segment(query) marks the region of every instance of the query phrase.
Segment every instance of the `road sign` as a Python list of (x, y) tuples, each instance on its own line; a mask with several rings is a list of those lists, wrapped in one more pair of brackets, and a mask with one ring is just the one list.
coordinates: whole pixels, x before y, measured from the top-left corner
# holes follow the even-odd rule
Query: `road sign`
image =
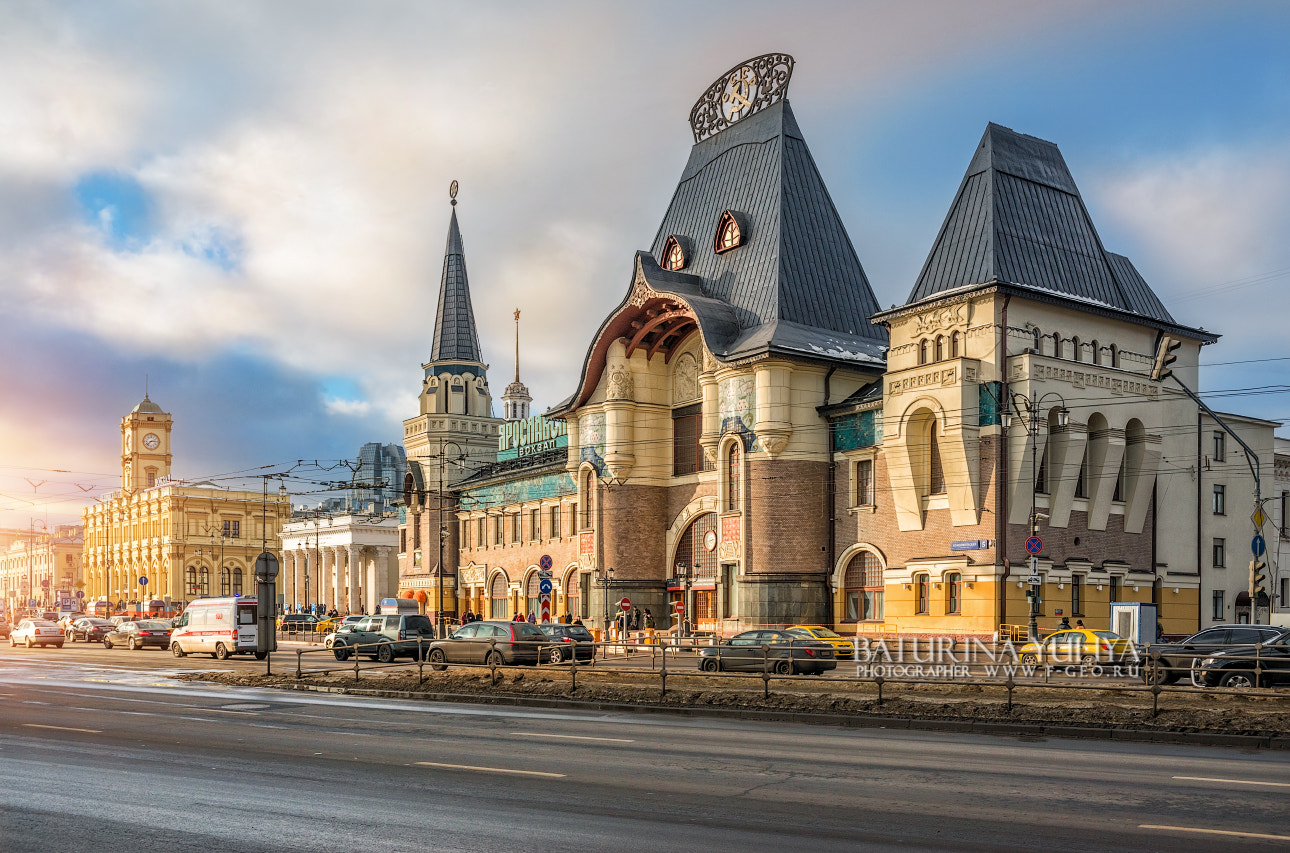
[(629, 598), (623, 597), (618, 603), (621, 610), (626, 611), (631, 608), (631, 602)]
[(139, 585), (146, 586), (148, 582), (148, 578), (145, 576), (141, 576), (138, 580)]
[(547, 578), (541, 578), (539, 584), (539, 592), (544, 595), (549, 595), (552, 591), (553, 587), (551, 579)]
[(990, 540), (967, 540), (951, 542), (950, 547), (950, 551), (982, 550), (990, 548)]
[(1265, 551), (1265, 541), (1263, 536), (1257, 534), (1252, 538), (1251, 547), (1252, 552), (1254, 557), (1262, 557)]
[(543, 570), (550, 570), (553, 566), (553, 561), (550, 555), (542, 555), (539, 561), (539, 567)]
[(1032, 575), (1027, 578), (1025, 582), (1030, 585), (1040, 585), (1042, 582), (1042, 578), (1038, 575)]
[(539, 621), (544, 624), (551, 623), (551, 611), (550, 596), (549, 591), (540, 594), (540, 606)]
[(683, 613), (685, 610), (685, 606), (682, 601), (678, 601), (674, 603), (674, 608), (677, 613)]
[(539, 579), (549, 579), (553, 577), (553, 573), (551, 571), (541, 570), (537, 573)]
[(1267, 521), (1267, 517), (1261, 506), (1257, 506), (1251, 516), (1251, 520), (1256, 528), (1261, 529)]
[(1025, 545), (1026, 550), (1028, 554), (1036, 555), (1042, 552), (1043, 545), (1042, 541), (1039, 537), (1033, 536), (1027, 539)]
[(81, 599), (85, 597), (83, 590), (77, 590), (76, 593), (76, 598)]

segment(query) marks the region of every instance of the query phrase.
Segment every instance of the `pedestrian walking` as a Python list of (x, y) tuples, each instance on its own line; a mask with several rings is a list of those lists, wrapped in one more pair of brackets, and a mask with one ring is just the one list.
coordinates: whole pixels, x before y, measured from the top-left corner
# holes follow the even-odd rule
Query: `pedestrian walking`
[(530, 611), (527, 617), (527, 621), (531, 624), (535, 624), (537, 620), (534, 612)]
[(656, 626), (654, 618), (649, 608), (645, 608), (643, 617), (644, 621), (644, 628), (648, 630), (653, 630)]

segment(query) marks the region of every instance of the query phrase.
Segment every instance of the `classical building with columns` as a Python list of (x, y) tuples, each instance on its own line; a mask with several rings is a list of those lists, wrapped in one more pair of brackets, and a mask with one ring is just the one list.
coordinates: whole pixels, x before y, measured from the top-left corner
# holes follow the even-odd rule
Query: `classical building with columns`
[(263, 549), (278, 553), (278, 531), (290, 515), (289, 496), (280, 493), (222, 488), (211, 482), (189, 483), (171, 477), (173, 418), (147, 396), (120, 421), (122, 487), (83, 511), (84, 540), (83, 567), (88, 609), (145, 608), (149, 602), (159, 602), (164, 609), (176, 611), (196, 597), (255, 593), (254, 562)]
[(369, 516), (357, 514), (297, 516), (283, 526), (281, 575), (286, 606), (291, 613), (320, 606), (325, 610), (335, 609), (342, 614), (376, 612), (381, 599), (394, 596), (398, 591), (398, 568), (397, 564), (398, 520), (395, 515)]

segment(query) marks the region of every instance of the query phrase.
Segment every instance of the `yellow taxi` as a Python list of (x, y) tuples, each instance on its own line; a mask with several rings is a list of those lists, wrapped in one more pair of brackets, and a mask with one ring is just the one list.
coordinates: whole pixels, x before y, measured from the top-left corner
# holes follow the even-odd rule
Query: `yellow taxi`
[(1017, 651), (1022, 664), (1054, 663), (1066, 665), (1116, 662), (1134, 655), (1133, 646), (1130, 641), (1110, 631), (1098, 631), (1081, 628), (1057, 630), (1040, 642), (1028, 642)]
[(806, 639), (817, 640), (831, 645), (834, 649), (836, 658), (842, 659), (855, 657), (855, 645), (852, 640), (836, 633), (827, 627), (814, 625), (795, 625), (786, 629), (787, 633)]

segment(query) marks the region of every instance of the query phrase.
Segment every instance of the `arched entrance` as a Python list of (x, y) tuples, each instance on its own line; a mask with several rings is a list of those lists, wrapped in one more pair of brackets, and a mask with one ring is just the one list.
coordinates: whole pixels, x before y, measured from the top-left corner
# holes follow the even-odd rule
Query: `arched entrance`
[[(676, 604), (685, 600), (690, 619), (696, 631), (716, 631), (716, 590), (719, 568), (717, 547), (719, 539), (717, 514), (709, 511), (694, 518), (679, 538), (673, 560), (673, 582), (669, 584), (669, 597), (672, 613), (676, 613)], [(687, 586), (690, 593), (688, 602), (686, 598)]]

